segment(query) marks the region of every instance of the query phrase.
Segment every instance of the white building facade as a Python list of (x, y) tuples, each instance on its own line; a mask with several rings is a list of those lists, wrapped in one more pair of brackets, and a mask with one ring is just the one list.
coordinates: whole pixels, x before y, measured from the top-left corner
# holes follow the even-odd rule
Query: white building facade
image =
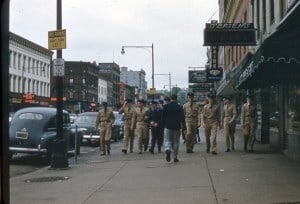
[(10, 59), (9, 64), (9, 76), (10, 84), (9, 89), (11, 96), (11, 103), (22, 103), (23, 94), (31, 94), (42, 97), (40, 101), (35, 101), (35, 103), (40, 103), (46, 105), (47, 102), (45, 98), (49, 99), (50, 95), (50, 83), (51, 63), (53, 52), (22, 37), (10, 32), (9, 47), (9, 55)]

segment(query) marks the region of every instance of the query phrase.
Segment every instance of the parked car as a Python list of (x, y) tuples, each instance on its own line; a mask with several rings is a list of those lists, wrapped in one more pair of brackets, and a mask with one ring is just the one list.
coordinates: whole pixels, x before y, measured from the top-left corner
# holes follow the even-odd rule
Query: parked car
[(100, 138), (99, 131), (95, 131), (96, 121), (97, 116), (98, 112), (85, 112), (78, 114), (78, 115), (76, 119), (72, 125), (71, 124), (73, 131), (77, 126), (77, 130), (81, 132), (82, 132), (82, 143), (97, 144), (99, 144), (100, 140)]
[[(53, 142), (57, 139), (56, 122), (56, 114), (57, 110), (56, 108), (42, 107), (28, 107), (19, 110), (15, 113), (10, 125), (9, 130), (9, 146), (10, 158), (13, 154), (20, 153), (36, 153), (50, 157), (53, 151)], [(67, 111), (63, 111), (63, 136), (66, 141), (67, 151), (75, 151), (75, 136), (74, 131), (71, 130), (70, 118)], [(78, 132), (77, 139), (78, 144), (76, 151), (78, 155), (80, 152), (80, 146), (81, 136)]]
[(78, 115), (74, 113), (69, 113), (70, 117), (70, 122), (72, 123), (77, 119)]
[(124, 114), (120, 114), (116, 111), (114, 111), (115, 120), (112, 126), (113, 126), (112, 129), (112, 140), (116, 141), (122, 139), (124, 135)]

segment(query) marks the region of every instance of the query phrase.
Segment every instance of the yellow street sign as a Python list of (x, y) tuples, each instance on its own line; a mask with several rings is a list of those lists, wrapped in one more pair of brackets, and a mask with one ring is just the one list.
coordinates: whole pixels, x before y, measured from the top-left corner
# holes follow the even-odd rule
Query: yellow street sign
[(49, 31), (48, 34), (48, 49), (51, 50), (55, 50), (66, 49), (66, 31), (64, 28), (63, 30)]
[(150, 93), (152, 95), (156, 94), (156, 89), (154, 88), (150, 88), (149, 94)]

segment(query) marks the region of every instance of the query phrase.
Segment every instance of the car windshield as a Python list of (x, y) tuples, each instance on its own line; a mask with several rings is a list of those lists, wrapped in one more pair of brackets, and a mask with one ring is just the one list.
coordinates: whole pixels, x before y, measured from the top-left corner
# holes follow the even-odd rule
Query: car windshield
[(115, 121), (120, 120), (124, 119), (123, 118), (123, 114), (120, 114), (116, 112), (114, 113), (115, 117)]
[(75, 122), (76, 123), (96, 123), (96, 119), (97, 115), (81, 115), (83, 116), (78, 116), (78, 117)]
[(39, 113), (38, 113), (26, 112), (28, 113), (23, 113), (19, 115), (19, 119), (24, 120), (41, 120), (43, 119), (43, 115)]

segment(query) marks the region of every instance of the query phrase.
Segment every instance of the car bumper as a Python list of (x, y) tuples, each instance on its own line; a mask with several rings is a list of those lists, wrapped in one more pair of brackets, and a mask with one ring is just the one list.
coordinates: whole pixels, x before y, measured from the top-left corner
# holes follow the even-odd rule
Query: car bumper
[(82, 141), (92, 141), (92, 142), (96, 141), (100, 141), (100, 136), (98, 135), (83, 135), (82, 139), (84, 140)]
[(9, 147), (9, 151), (17, 153), (47, 153), (48, 151), (48, 149), (40, 148), (40, 146), (37, 147), (39, 148), (32, 148), (16, 147)]

